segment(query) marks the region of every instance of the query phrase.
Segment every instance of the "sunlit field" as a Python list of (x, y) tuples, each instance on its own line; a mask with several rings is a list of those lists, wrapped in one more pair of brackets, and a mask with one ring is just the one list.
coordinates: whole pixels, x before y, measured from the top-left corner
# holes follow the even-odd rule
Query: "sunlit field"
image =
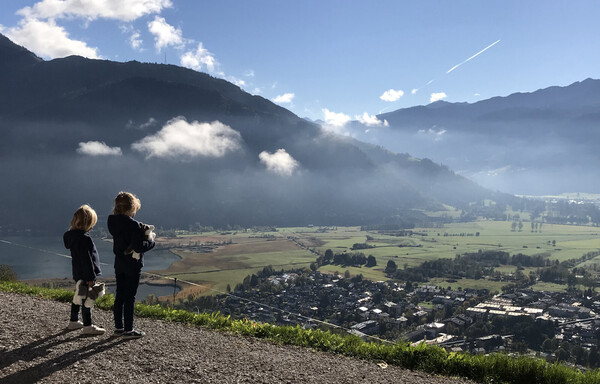
[[(416, 228), (411, 236), (393, 236), (391, 232), (361, 231), (361, 227), (304, 227), (280, 228), (272, 232), (261, 232), (245, 231), (221, 233), (183, 234), (177, 237), (161, 240), (162, 245), (169, 247), (181, 259), (160, 273), (202, 285), (191, 290), (195, 294), (214, 294), (225, 291), (228, 285), (233, 288), (248, 275), (255, 273), (270, 265), (277, 270), (307, 267), (329, 248), (335, 253), (358, 252), (375, 256), (378, 264), (374, 267), (347, 267), (339, 265), (325, 265), (320, 267), (320, 272), (344, 274), (347, 270), (352, 277), (362, 273), (364, 278), (376, 281), (388, 279), (383, 271), (389, 259), (393, 260), (399, 268), (416, 266), (425, 261), (441, 258), (452, 258), (459, 254), (493, 249), (505, 251), (513, 254), (522, 253), (528, 255), (542, 254), (552, 260), (563, 260), (579, 257), (585, 253), (600, 249), (600, 229), (593, 227), (544, 224), (541, 231), (533, 232), (527, 222), (520, 231), (511, 229), (511, 222), (479, 221), (447, 225), (442, 228)], [(443, 279), (434, 279), (430, 283), (434, 285), (468, 288), (487, 288), (498, 291), (506, 283), (464, 279), (449, 282)], [(500, 266), (495, 270), (507, 274), (516, 272), (515, 266)], [(357, 243), (366, 243), (374, 248), (353, 251), (352, 246)], [(214, 244), (214, 249), (208, 252), (197, 248), (196, 244)], [(191, 292), (184, 285), (180, 295), (186, 295)], [(549, 290), (563, 290), (562, 286), (552, 285)], [(585, 264), (600, 263), (600, 258), (590, 260)], [(537, 284), (535, 289), (543, 289), (547, 285)], [(528, 274), (530, 270), (526, 268), (523, 273)]]

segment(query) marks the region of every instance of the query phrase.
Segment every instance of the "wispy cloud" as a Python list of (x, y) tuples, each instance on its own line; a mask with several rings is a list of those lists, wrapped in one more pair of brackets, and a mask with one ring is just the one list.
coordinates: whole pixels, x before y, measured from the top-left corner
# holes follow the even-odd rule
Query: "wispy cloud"
[(380, 96), (380, 99), (385, 101), (392, 102), (396, 101), (405, 94), (402, 90), (399, 90), (390, 89), (386, 91)]
[(218, 121), (202, 123), (195, 121), (188, 123), (182, 116), (169, 121), (160, 131), (153, 135), (148, 136), (131, 145), (134, 150), (145, 153), (147, 158), (155, 157), (162, 158), (178, 158), (187, 159), (197, 157), (222, 157), (226, 154), (240, 149), (242, 144), (242, 138), (240, 133), (228, 126)]
[(160, 52), (164, 48), (170, 46), (183, 47), (184, 43), (182, 35), (182, 31), (180, 28), (176, 28), (166, 22), (165, 18), (157, 16), (155, 16), (154, 20), (148, 22), (148, 29), (155, 39), (155, 49)]
[(216, 58), (207, 50), (203, 46), (202, 42), (200, 42), (195, 50), (185, 52), (181, 57), (180, 62), (182, 66), (196, 70), (201, 71), (204, 67), (210, 72), (214, 72), (218, 65)]
[(435, 125), (434, 127), (427, 130), (422, 129), (418, 131), (418, 135), (424, 136), (437, 142), (442, 140), (447, 131), (446, 129), (436, 129)]
[(415, 95), (417, 93), (419, 89), (416, 88), (411, 90), (411, 94)]
[(284, 93), (286, 94), (279, 95), (272, 99), (274, 100), (271, 100), (275, 103), (280, 104), (290, 104), (295, 96), (295, 94), (293, 93)]
[(493, 46), (501, 41), (500, 39), (496, 41), (483, 49), (475, 54), (464, 61), (456, 65), (447, 71), (446, 74), (447, 74), (453, 71), (462, 65), (469, 61), (473, 59), (487, 50)]
[(129, 39), (130, 46), (135, 50), (140, 51), (142, 46), (143, 41), (141, 40), (139, 32), (133, 32)]
[(445, 92), (440, 92), (436, 93), (431, 93), (430, 98), (430, 103), (432, 103), (447, 98), (447, 96)]
[(389, 124), (386, 119), (382, 121), (378, 119), (376, 115), (370, 115), (366, 112), (365, 112), (361, 115), (356, 115), (355, 118), (357, 120), (362, 124), (368, 126), (389, 126)]
[(283, 176), (290, 176), (299, 168), (299, 163), (284, 149), (278, 149), (277, 151), (271, 154), (266, 151), (260, 152), (259, 157), (260, 161), (266, 166), (267, 170), (273, 173)]
[(87, 142), (80, 142), (78, 147), (76, 151), (82, 155), (95, 156), (118, 156), (122, 155), (121, 147), (109, 147), (106, 143), (97, 141), (89, 141)]

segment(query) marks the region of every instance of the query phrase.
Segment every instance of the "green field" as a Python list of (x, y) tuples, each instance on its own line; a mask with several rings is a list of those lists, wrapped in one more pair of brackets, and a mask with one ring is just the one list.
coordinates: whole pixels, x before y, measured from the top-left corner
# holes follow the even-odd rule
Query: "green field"
[[(586, 252), (600, 250), (600, 229), (595, 227), (544, 224), (541, 232), (531, 232), (529, 223), (525, 223), (521, 232), (511, 230), (511, 222), (479, 221), (447, 225), (442, 228), (414, 228), (419, 235), (400, 237), (374, 231), (361, 231), (359, 227), (335, 227), (323, 229), (312, 227), (279, 228), (277, 232), (257, 232), (245, 231), (226, 233), (185, 234), (172, 241), (172, 251), (182, 258), (163, 273), (196, 283), (218, 291), (225, 291), (228, 284), (232, 287), (241, 282), (245, 276), (257, 272), (270, 265), (277, 269), (308, 267), (318, 256), (310, 250), (323, 254), (329, 248), (335, 253), (352, 252), (351, 247), (356, 243), (367, 243), (375, 247), (358, 251), (376, 258), (378, 265), (372, 268), (345, 267), (333, 265), (321, 266), (320, 271), (329, 273), (338, 272), (343, 274), (347, 269), (352, 276), (360, 274), (371, 280), (386, 280), (384, 269), (389, 259), (393, 260), (399, 268), (416, 266), (427, 260), (442, 258), (452, 258), (456, 255), (481, 250), (502, 250), (511, 254), (522, 253), (528, 255), (542, 254), (552, 260), (563, 260), (580, 257)], [(487, 288), (498, 291), (506, 283), (483, 280), (471, 280), (463, 279), (451, 284), (441, 279), (430, 282), (436, 285), (469, 288)], [(189, 247), (195, 242), (203, 243), (211, 242), (231, 242), (221, 246), (209, 253), (198, 253)], [(503, 273), (515, 273), (515, 266), (501, 266), (497, 270)], [(600, 257), (587, 261), (585, 265), (600, 264)], [(203, 294), (215, 294), (210, 290), (204, 290)], [(181, 295), (190, 293), (185, 289)], [(522, 272), (528, 274), (529, 268)]]

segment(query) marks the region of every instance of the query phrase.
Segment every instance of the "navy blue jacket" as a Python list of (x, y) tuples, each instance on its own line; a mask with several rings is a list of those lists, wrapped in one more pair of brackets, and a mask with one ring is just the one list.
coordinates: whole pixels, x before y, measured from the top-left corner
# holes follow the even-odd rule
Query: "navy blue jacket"
[(99, 256), (94, 243), (88, 233), (82, 230), (75, 229), (67, 231), (63, 236), (64, 246), (71, 251), (72, 263), (72, 269), (73, 277), (74, 281), (83, 280), (86, 282), (91, 281), (95, 281), (97, 276), (101, 275)]
[[(115, 255), (115, 261), (114, 266), (115, 270), (115, 274), (126, 273), (136, 273), (140, 271), (143, 266), (143, 259), (144, 253), (150, 250), (155, 246), (155, 242), (146, 239), (141, 223), (126, 215), (109, 215), (107, 222), (108, 229), (113, 237), (113, 251)], [(134, 251), (140, 254), (139, 260), (133, 258), (131, 254), (125, 254), (125, 250), (131, 245)]]

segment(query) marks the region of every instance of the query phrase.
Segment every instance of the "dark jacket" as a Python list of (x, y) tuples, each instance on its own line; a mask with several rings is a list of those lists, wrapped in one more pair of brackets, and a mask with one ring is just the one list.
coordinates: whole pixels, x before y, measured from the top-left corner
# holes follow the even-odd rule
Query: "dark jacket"
[[(143, 266), (143, 254), (151, 249), (155, 246), (155, 242), (146, 239), (141, 223), (126, 215), (109, 215), (107, 222), (108, 229), (113, 237), (113, 251), (115, 255), (115, 274), (124, 273), (135, 273), (140, 271)], [(140, 254), (139, 260), (134, 259), (131, 254), (124, 253), (131, 244), (134, 251)]]
[(67, 231), (63, 236), (64, 246), (71, 251), (72, 263), (72, 269), (73, 277), (74, 281), (83, 280), (86, 282), (91, 281), (95, 281), (97, 276), (101, 275), (99, 256), (97, 250), (93, 241), (87, 232), (75, 229)]

